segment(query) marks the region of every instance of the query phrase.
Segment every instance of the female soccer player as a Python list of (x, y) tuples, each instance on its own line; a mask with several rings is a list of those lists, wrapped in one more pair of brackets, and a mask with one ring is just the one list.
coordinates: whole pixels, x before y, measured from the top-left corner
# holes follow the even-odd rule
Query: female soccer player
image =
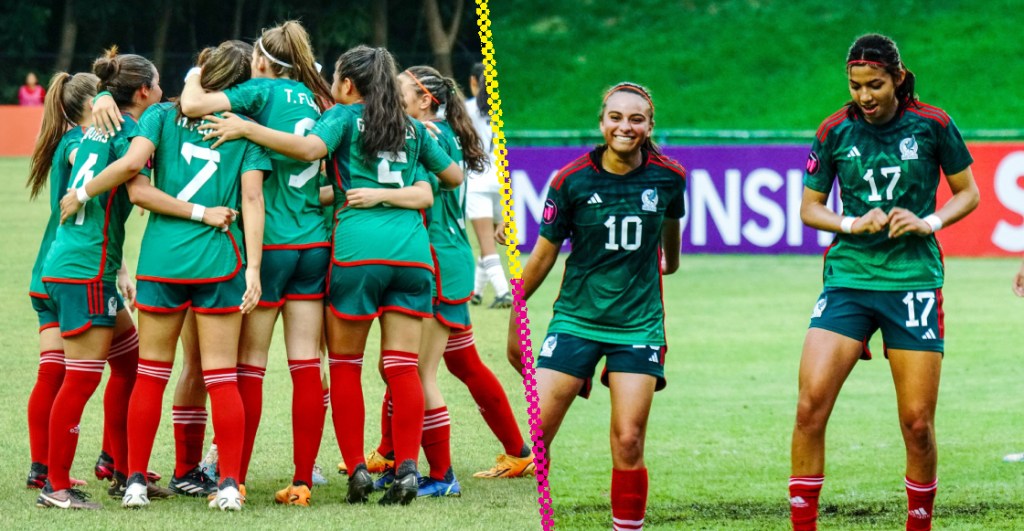
[(311, 162), (329, 155), (328, 165), (335, 196), (336, 220), (328, 296), (331, 311), (327, 323), (330, 364), (332, 417), (349, 478), (347, 500), (351, 503), (365, 502), (374, 485), (363, 456), (365, 412), (360, 379), (363, 354), (372, 319), (381, 317), (381, 344), (385, 378), (394, 396), (392, 421), (396, 460), (399, 464), (396, 481), (381, 500), (381, 504), (409, 503), (417, 494), (416, 462), (423, 423), (423, 390), (416, 370), (422, 318), (431, 316), (431, 284), (433, 267), (423, 210), (433, 204), (431, 187), (420, 165), (446, 182), (462, 182), (462, 171), (427, 133), (423, 124), (406, 117), (397, 85), (394, 61), (387, 49), (359, 46), (344, 53), (337, 61), (332, 93), (339, 105), (328, 110), (305, 138), (228, 116), (225, 120), (212, 117), (211, 135), (221, 136), (221, 140), (241, 135), (286, 156)]
[[(676, 162), (662, 155), (651, 138), (654, 125), (654, 105), (646, 88), (632, 83), (619, 83), (606, 92), (600, 114), (600, 128), (606, 143), (567, 165), (554, 176), (546, 200), (540, 235), (523, 273), (523, 299), (528, 299), (545, 279), (557, 259), (563, 240), (570, 237), (572, 245), (552, 319), (538, 359), (537, 380), (544, 443), (548, 449), (576, 395), (588, 397), (592, 375), (602, 355), (608, 357), (600, 380), (608, 386), (611, 394), (612, 514), (615, 529), (639, 529), (643, 526), (648, 480), (643, 456), (646, 427), (654, 392), (666, 386), (663, 367), (666, 348), (663, 300), (650, 294), (661, 292), (661, 275), (677, 271), (681, 239), (679, 219), (684, 213), (685, 170)], [(510, 323), (509, 358), (518, 361), (518, 333), (514, 317)]]
[[(242, 314), (253, 310), (259, 298), (263, 218), (262, 180), (271, 166), (265, 150), (248, 142), (234, 142), (213, 150), (198, 131), (201, 122), (181, 117), (175, 104), (167, 103), (153, 107), (142, 117), (127, 154), (96, 177), (85, 193), (94, 193), (127, 180), (155, 154), (156, 187), (178, 199), (182, 209), (189, 210), (191, 219), (154, 212), (144, 233), (137, 275), (141, 347), (138, 379), (129, 404), (129, 477), (122, 504), (126, 507), (148, 506), (146, 470), (159, 421), (163, 392), (172, 369), (175, 352), (187, 307), (195, 312), (204, 378), (212, 405), (214, 430), (217, 436), (221, 482), (210, 506), (225, 510), (240, 510), (244, 496), (238, 482), (244, 432), (244, 409), (237, 387), (237, 356)], [(226, 41), (210, 54), (199, 82), (216, 91), (248, 77), (250, 46), (239, 41)], [(199, 224), (206, 214), (205, 204), (236, 206), (240, 199), (244, 224), (244, 245), (238, 226), (225, 224), (220, 230)]]
[[(824, 478), (826, 425), (842, 385), (859, 358), (869, 359), (868, 340), (880, 328), (896, 389), (898, 413), (907, 454), (905, 481), (909, 506), (907, 530), (930, 529), (937, 480), (934, 417), (943, 352), (942, 259), (934, 233), (973, 211), (980, 197), (970, 169), (972, 159), (955, 124), (945, 112), (915, 99), (915, 78), (901, 60), (896, 44), (886, 36), (872, 34), (859, 37), (849, 49), (846, 67), (851, 101), (824, 121), (817, 132), (806, 167), (801, 216), (807, 226), (837, 233), (824, 262), (824, 289), (815, 306), (803, 347), (799, 373), (799, 396), (792, 442), (792, 475), (789, 482), (791, 515), (794, 530), (816, 529), (818, 498)], [(825, 206), (835, 178), (839, 181), (844, 214), (836, 214)], [(942, 170), (954, 196), (936, 211), (936, 191)]]

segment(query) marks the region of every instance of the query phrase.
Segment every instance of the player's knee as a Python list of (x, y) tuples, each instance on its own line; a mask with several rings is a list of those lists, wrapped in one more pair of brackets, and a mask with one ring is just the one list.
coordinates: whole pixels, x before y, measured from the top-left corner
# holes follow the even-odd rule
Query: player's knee
[(638, 427), (624, 427), (613, 430), (611, 438), (612, 452), (615, 457), (615, 461), (623, 465), (632, 465), (642, 462), (644, 446), (644, 435)]
[(920, 451), (930, 449), (934, 444), (934, 424), (930, 415), (922, 413), (922, 414), (907, 415), (901, 421), (903, 430), (907, 444), (913, 446)]
[(445, 352), (444, 356), (444, 360), (449, 372), (461, 381), (466, 382), (474, 372), (472, 360), (467, 356)]
[(811, 396), (804, 396), (802, 393), (797, 405), (796, 420), (796, 428), (801, 431), (807, 433), (821, 433), (825, 431), (828, 418), (827, 409), (824, 404), (824, 401)]

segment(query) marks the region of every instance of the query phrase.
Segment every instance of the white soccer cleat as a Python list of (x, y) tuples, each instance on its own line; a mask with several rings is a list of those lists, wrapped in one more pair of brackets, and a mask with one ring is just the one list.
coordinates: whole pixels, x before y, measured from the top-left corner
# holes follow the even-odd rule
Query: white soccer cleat
[(122, 499), (122, 506), (126, 508), (142, 508), (148, 506), (150, 502), (148, 495), (148, 488), (145, 480), (137, 481), (142, 477), (141, 474), (133, 474), (129, 481)]
[(231, 479), (227, 479), (220, 486), (215, 497), (209, 503), (209, 508), (216, 508), (225, 511), (241, 511), (244, 499), (235, 481)]
[(1005, 463), (1006, 462), (1016, 463), (1017, 462), (1024, 462), (1024, 452), (1020, 453), (1016, 453), (1008, 454), (1002, 458)]

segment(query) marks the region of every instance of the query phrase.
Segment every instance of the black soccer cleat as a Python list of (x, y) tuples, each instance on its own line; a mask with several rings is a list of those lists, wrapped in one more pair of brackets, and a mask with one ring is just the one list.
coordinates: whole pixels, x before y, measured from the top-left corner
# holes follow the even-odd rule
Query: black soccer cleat
[(174, 493), (186, 496), (197, 497), (205, 497), (217, 492), (217, 485), (197, 466), (181, 477), (174, 476), (169, 484), (169, 489)]
[(368, 496), (373, 490), (373, 479), (368, 470), (365, 464), (360, 464), (355, 467), (353, 472), (348, 479), (348, 487), (346, 497), (346, 501), (351, 504), (364, 503), (368, 501)]
[(391, 505), (396, 504), (407, 505), (418, 496), (419, 478), (416, 468), (416, 464), (414, 460), (409, 459), (402, 462), (397, 469), (395, 480), (391, 486), (385, 493), (378, 503), (381, 505)]
[(30, 470), (26, 482), (26, 487), (33, 489), (41, 489), (45, 486), (48, 475), (48, 469), (46, 465), (34, 461), (30, 466)]

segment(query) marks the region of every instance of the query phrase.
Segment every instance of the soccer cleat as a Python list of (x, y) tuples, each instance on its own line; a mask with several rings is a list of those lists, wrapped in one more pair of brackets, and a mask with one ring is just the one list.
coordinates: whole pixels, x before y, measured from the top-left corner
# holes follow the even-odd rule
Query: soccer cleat
[(339, 463), (337, 467), (338, 469), (338, 473), (344, 475), (348, 475), (347, 472), (347, 466), (344, 461), (339, 462)]
[(147, 483), (145, 476), (141, 473), (134, 473), (128, 478), (127, 483), (122, 500), (122, 506), (126, 508), (140, 508), (148, 506), (150, 502)]
[(424, 477), (419, 480), (418, 485), (417, 497), (461, 497), (461, 488), (459, 483), (455, 476), (451, 467), (449, 467), (443, 480), (439, 480), (429, 477)]
[(491, 469), (473, 474), (474, 478), (504, 478), (531, 477), (536, 474), (536, 469), (532, 452), (526, 457), (516, 457), (504, 453), (497, 456), (496, 463)]
[(223, 511), (240, 511), (244, 502), (244, 496), (237, 482), (232, 478), (225, 478), (219, 486), (214, 499), (210, 501), (209, 507), (219, 509)]
[(472, 305), (481, 305), (483, 301), (482, 295), (475, 293), (473, 293), (471, 297), (470, 302)]
[(375, 449), (365, 456), (366, 466), (369, 473), (374, 474), (381, 474), (394, 467), (393, 453), (391, 458), (388, 457), (379, 453)]
[(89, 495), (81, 490), (70, 488), (54, 492), (48, 483), (42, 490), (36, 501), (37, 507), (48, 508), (73, 509), (96, 510), (103, 508), (99, 503), (88, 501)]
[(383, 474), (374, 482), (373, 487), (375, 491), (385, 491), (390, 488), (393, 483), (395, 479), (395, 473), (393, 469), (389, 469)]
[(205, 475), (198, 466), (181, 477), (174, 476), (169, 484), (169, 488), (173, 493), (188, 496), (195, 497), (208, 496), (217, 492), (217, 485)]
[(492, 303), (489, 307), (491, 309), (504, 309), (511, 308), (513, 304), (513, 300), (510, 292), (503, 295), (496, 297)]
[(48, 475), (48, 469), (46, 465), (34, 461), (30, 466), (30, 470), (26, 482), (26, 488), (41, 489), (45, 486)]
[(219, 480), (218, 459), (218, 452), (216, 444), (211, 444), (210, 448), (200, 463), (200, 467), (203, 473), (213, 482), (217, 484)]
[(395, 504), (408, 505), (417, 496), (419, 480), (415, 462), (410, 459), (402, 462), (398, 468), (396, 473), (395, 480), (378, 503), (381, 505), (391, 505)]
[(323, 473), (322, 468), (318, 465), (314, 465), (312, 476), (312, 481), (314, 485), (325, 485), (329, 482), (327, 478)]
[(309, 487), (303, 484), (297, 485), (293, 484), (277, 492), (275, 496), (275, 502), (279, 504), (309, 507), (311, 500), (311, 492)]
[(364, 464), (358, 464), (348, 479), (348, 487), (346, 497), (346, 501), (351, 504), (364, 503), (368, 501), (368, 496), (374, 489), (374, 483), (372, 478)]
[(98, 480), (109, 480), (113, 479), (114, 473), (113, 462), (113, 458), (103, 450), (101, 452), (94, 467), (94, 474)]

